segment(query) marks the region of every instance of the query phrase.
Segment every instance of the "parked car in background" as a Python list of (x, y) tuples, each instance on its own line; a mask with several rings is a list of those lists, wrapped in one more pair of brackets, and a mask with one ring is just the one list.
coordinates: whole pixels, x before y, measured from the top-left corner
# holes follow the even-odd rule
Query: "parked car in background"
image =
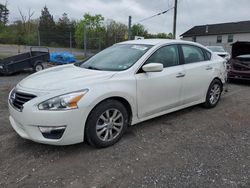
[(207, 46), (207, 48), (214, 52), (214, 53), (227, 60), (228, 61), (231, 57), (229, 53), (227, 52), (226, 51), (222, 46)]
[(232, 57), (229, 62), (228, 78), (231, 79), (250, 80), (250, 42), (237, 42), (233, 44), (232, 45)]
[(28, 52), (9, 57), (2, 59), (0, 59), (0, 74), (9, 75), (10, 75), (14, 73), (22, 71), (26, 69), (32, 69), (36, 72), (40, 71), (44, 69), (44, 65), (42, 65), (46, 62), (49, 62), (50, 57), (50, 53), (48, 48), (44, 47), (30, 47), (30, 52)]
[(106, 49), (92, 57), (80, 65), (65, 65), (48, 69), (32, 75), (23, 80), (10, 92), (9, 99), (10, 122), (12, 126), (21, 137), (42, 143), (57, 145), (67, 145), (86, 141), (90, 144), (97, 147), (105, 147), (110, 146), (119, 141), (129, 125), (133, 125), (146, 120), (191, 106), (201, 104), (208, 108), (213, 108), (219, 102), (225, 81), (226, 70), (223, 64), (225, 60), (212, 53), (205, 47), (196, 43), (174, 40), (152, 39), (121, 42)]

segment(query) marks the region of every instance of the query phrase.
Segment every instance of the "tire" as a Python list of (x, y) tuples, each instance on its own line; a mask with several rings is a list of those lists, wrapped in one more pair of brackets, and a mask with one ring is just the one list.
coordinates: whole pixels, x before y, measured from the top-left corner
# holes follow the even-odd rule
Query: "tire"
[(206, 95), (206, 100), (204, 104), (203, 102), (203, 106), (206, 108), (214, 108), (218, 103), (220, 99), (222, 91), (223, 91), (223, 86), (221, 82), (217, 79), (216, 79), (214, 80), (213, 80), (209, 87)]
[(37, 62), (34, 66), (33, 70), (36, 72), (42, 71), (44, 68), (43, 64), (40, 62), (38, 64)]
[(109, 99), (109, 100), (104, 101), (97, 105), (91, 112), (87, 120), (86, 124), (85, 133), (85, 137), (88, 143), (93, 146), (98, 148), (102, 148), (106, 147), (111, 146), (119, 141), (128, 127), (128, 123), (129, 119), (127, 110), (126, 109), (123, 104), (116, 100)]

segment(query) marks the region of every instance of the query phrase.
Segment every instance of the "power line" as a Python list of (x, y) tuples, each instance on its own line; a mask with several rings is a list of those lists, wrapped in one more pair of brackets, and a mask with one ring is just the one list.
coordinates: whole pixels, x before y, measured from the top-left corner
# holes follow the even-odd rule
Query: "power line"
[(137, 23), (143, 22), (147, 20), (151, 19), (157, 16), (159, 16), (163, 14), (165, 14), (171, 10), (175, 8), (173, 7), (171, 8), (170, 8), (164, 11), (151, 16), (138, 21), (133, 24), (139, 24)]

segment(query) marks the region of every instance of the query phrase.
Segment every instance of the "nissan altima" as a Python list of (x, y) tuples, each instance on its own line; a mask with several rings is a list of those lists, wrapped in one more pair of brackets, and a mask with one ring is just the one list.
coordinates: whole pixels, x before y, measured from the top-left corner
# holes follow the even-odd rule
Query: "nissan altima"
[(9, 94), (9, 120), (15, 131), (23, 138), (42, 143), (56, 145), (66, 145), (78, 143), (85, 141), (95, 147), (107, 147), (113, 145), (121, 139), (128, 126), (159, 116), (191, 106), (201, 104), (207, 108), (213, 108), (219, 102), (226, 78), (226, 69), (225, 60), (203, 46), (196, 43), (176, 40), (153, 39), (129, 41), (116, 44), (104, 50), (82, 63), (59, 66), (38, 72), (29, 76), (16, 85)]

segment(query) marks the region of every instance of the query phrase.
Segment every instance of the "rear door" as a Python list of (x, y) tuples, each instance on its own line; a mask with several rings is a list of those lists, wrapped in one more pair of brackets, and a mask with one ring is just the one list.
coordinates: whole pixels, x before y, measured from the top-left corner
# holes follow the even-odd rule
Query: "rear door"
[(162, 63), (165, 69), (161, 72), (153, 72), (147, 73), (140, 71), (136, 74), (137, 88), (137, 94), (138, 116), (140, 118), (142, 118), (159, 113), (164, 111), (181, 105), (180, 96), (180, 92), (181, 90), (184, 72), (183, 71), (183, 65), (180, 65), (178, 48), (177, 45), (171, 45), (167, 46), (164, 46), (155, 51), (151, 57), (146, 61), (144, 65), (150, 63)]
[(183, 62), (184, 60), (185, 79), (183, 79), (183, 84), (182, 95), (181, 97), (183, 101), (183, 104), (188, 104), (190, 103), (199, 101), (205, 98), (206, 94), (207, 91), (211, 81), (213, 78), (213, 68), (214, 70), (213, 64), (210, 60), (209, 54), (205, 54), (211, 52), (207, 52), (203, 49), (197, 46), (192, 45), (188, 45), (184, 44), (186, 45), (181, 45), (182, 57)]

